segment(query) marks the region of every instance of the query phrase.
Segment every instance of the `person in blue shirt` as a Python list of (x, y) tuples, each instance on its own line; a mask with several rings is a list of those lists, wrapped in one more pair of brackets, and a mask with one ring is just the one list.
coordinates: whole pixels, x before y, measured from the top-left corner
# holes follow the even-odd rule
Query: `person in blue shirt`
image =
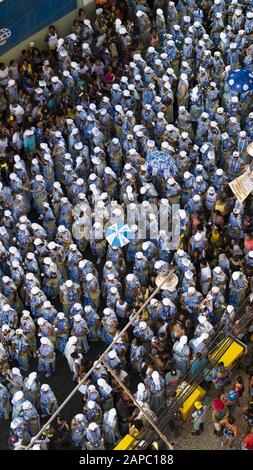
[(39, 414), (33, 404), (27, 400), (21, 405), (21, 409), (20, 416), (24, 421), (26, 425), (27, 429), (29, 433), (32, 437), (37, 435), (40, 429), (40, 419)]
[(40, 390), (40, 408), (42, 415), (42, 417), (50, 416), (56, 411), (58, 407), (57, 400), (52, 390), (48, 384), (42, 384)]
[(19, 328), (19, 329), (16, 330), (16, 335), (13, 337), (12, 342), (14, 350), (14, 358), (17, 362), (21, 370), (27, 371), (29, 368), (29, 347), (26, 336), (23, 331), (23, 330)]
[(0, 418), (6, 420), (8, 420), (10, 416), (11, 410), (10, 395), (8, 390), (5, 386), (4, 384), (0, 383)]
[(23, 386), (23, 390), (26, 400), (30, 401), (37, 409), (37, 407), (39, 403), (39, 384), (37, 378), (37, 373), (35, 372), (31, 372), (24, 380)]
[(46, 377), (49, 377), (54, 373), (55, 369), (55, 356), (54, 347), (50, 340), (46, 337), (42, 337), (40, 341), (41, 344), (39, 348), (38, 353), (39, 361), (38, 370), (44, 373)]
[(146, 385), (150, 392), (150, 398), (151, 402), (150, 406), (152, 410), (156, 412), (162, 405), (164, 401), (165, 397), (165, 382), (163, 378), (159, 373), (158, 371), (154, 371), (151, 375), (147, 380), (147, 384)]

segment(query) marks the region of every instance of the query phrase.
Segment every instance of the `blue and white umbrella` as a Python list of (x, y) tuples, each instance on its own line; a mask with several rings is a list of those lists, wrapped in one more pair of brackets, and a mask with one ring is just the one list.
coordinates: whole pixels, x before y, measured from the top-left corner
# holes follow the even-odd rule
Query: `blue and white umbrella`
[(170, 155), (163, 151), (158, 150), (154, 150), (156, 151), (150, 152), (147, 156), (146, 161), (147, 165), (147, 169), (150, 175), (154, 176), (157, 175), (158, 177), (171, 176), (175, 176), (177, 173), (177, 166), (175, 161)]
[(111, 246), (114, 247), (119, 248), (124, 246), (130, 242), (132, 232), (131, 231), (128, 225), (124, 224), (122, 223), (124, 222), (117, 222), (106, 229), (106, 239)]
[(246, 92), (251, 91), (253, 90), (253, 73), (252, 71), (245, 68), (241, 68), (241, 69), (232, 70), (228, 75), (226, 80), (228, 84), (230, 89), (238, 93), (242, 93)]

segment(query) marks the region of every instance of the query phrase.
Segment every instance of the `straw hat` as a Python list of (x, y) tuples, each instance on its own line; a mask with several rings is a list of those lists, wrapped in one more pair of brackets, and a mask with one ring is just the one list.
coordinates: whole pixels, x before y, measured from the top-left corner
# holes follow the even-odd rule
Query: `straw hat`
[[(163, 290), (172, 290), (177, 286), (178, 282), (178, 278), (176, 274), (174, 272), (163, 285), (161, 288)], [(168, 274), (160, 273), (156, 278), (155, 283), (156, 281), (156, 286), (159, 287), (162, 283), (167, 275)]]
[(252, 142), (248, 145), (247, 150), (248, 155), (252, 156), (253, 158), (253, 142)]

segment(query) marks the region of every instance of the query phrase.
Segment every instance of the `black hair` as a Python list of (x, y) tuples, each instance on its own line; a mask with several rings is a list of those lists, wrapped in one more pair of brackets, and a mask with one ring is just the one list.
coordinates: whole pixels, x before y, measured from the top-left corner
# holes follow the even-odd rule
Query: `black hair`
[(143, 428), (143, 423), (140, 419), (136, 419), (135, 421), (134, 419), (134, 424), (135, 428), (139, 431)]

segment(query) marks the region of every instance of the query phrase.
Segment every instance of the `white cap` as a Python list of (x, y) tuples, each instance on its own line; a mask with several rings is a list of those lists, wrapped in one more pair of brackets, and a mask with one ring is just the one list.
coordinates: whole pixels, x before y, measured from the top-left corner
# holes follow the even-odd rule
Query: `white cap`
[(211, 292), (213, 293), (217, 293), (218, 294), (220, 290), (219, 287), (215, 286), (213, 288), (212, 286)]
[(16, 268), (19, 267), (19, 262), (16, 260), (15, 259), (12, 263), (12, 267)]
[(109, 308), (105, 308), (103, 311), (103, 314), (107, 316), (112, 315), (110, 314), (114, 311), (113, 310)]
[(9, 82), (8, 83), (7, 86), (10, 87), (15, 85), (16, 84), (15, 80), (11, 79), (7, 81)]
[(175, 183), (175, 179), (173, 177), (169, 177), (171, 178), (168, 178), (167, 183), (171, 186)]
[(203, 176), (199, 175), (196, 177), (196, 181), (199, 183), (203, 182)]
[(227, 310), (230, 315), (232, 312), (234, 312), (234, 306), (230, 305), (227, 305)]
[(191, 178), (192, 174), (190, 172), (186, 171), (184, 174), (184, 179), (188, 179)]
[(94, 422), (93, 422), (89, 424), (88, 427), (89, 430), (94, 431), (98, 428), (98, 425)]
[(50, 388), (51, 387), (47, 384), (42, 384), (41, 386), (41, 390), (45, 392), (47, 392)]
[(32, 408), (33, 406), (31, 402), (26, 400), (27, 401), (23, 402), (22, 406), (21, 404), (23, 410), (27, 410)]
[(184, 266), (188, 268), (190, 267), (191, 263), (190, 259), (186, 258), (183, 258), (182, 262), (183, 266)]
[(202, 324), (206, 323), (207, 320), (205, 316), (204, 315), (200, 315), (198, 318), (199, 323)]
[(47, 345), (51, 344), (51, 341), (46, 337), (42, 337), (40, 340), (41, 344)]
[(73, 319), (75, 320), (73, 321), (80, 322), (82, 320), (82, 316), (80, 314), (76, 314), (77, 315), (74, 315)]
[[(27, 273), (26, 275), (26, 279), (31, 280), (33, 280), (35, 277), (33, 273)], [(33, 255), (33, 253), (28, 253), (27, 256), (28, 258), (28, 255)]]
[(75, 303), (73, 306), (75, 310), (82, 310), (82, 305), (79, 303)]
[(108, 357), (111, 359), (113, 359), (117, 357), (117, 354), (115, 350), (113, 350), (108, 353)]
[(16, 330), (16, 334), (18, 335), (22, 335), (23, 333), (23, 329), (20, 329), (20, 328)]
[(220, 266), (216, 266), (213, 270), (214, 273), (219, 274), (223, 271), (222, 270)]
[(90, 409), (94, 409), (95, 407), (95, 401), (91, 400), (90, 399), (87, 403), (87, 408)]
[(159, 8), (159, 9), (156, 10), (157, 15), (162, 16), (163, 16), (163, 10)]
[(147, 323), (145, 321), (141, 321), (139, 324), (139, 326), (141, 330), (145, 330), (147, 327)]
[(237, 280), (240, 278), (241, 272), (237, 271), (235, 271), (234, 273), (233, 271), (232, 278), (232, 279), (236, 281)]
[(28, 310), (23, 310), (22, 313), (22, 317), (25, 318), (29, 318), (30, 316), (30, 314)]
[(76, 421), (80, 422), (84, 419), (84, 415), (80, 413), (81, 414), (77, 414), (75, 417)]
[(180, 339), (179, 341), (181, 345), (183, 345), (187, 344), (188, 339), (186, 335), (183, 335)]
[(4, 312), (6, 312), (10, 310), (11, 310), (11, 306), (9, 304), (5, 304), (2, 308)]
[(188, 293), (190, 294), (194, 294), (196, 292), (196, 288), (192, 286), (188, 288)]
[(189, 280), (193, 279), (193, 272), (188, 270), (184, 273), (184, 277)]
[(36, 286), (32, 288), (31, 293), (33, 295), (35, 295), (39, 293), (40, 291), (40, 289)]

